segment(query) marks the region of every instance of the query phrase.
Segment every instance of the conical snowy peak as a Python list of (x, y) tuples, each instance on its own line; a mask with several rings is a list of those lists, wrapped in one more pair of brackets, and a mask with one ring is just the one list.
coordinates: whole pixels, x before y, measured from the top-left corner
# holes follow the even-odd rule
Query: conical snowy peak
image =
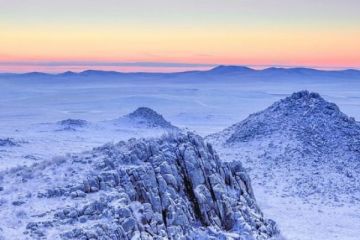
[[(20, 167), (3, 175), (0, 184), (6, 188), (0, 192), (1, 202), (0, 214), (6, 224), (0, 227), (6, 231), (14, 227), (12, 222), (16, 221), (19, 239), (142, 239), (255, 239), (260, 240), (269, 239), (279, 234), (275, 222), (264, 218), (256, 203), (249, 178), (240, 162), (222, 162), (211, 146), (203, 141), (200, 136), (189, 134), (168, 135), (158, 139), (134, 139), (116, 144), (108, 144), (81, 154), (75, 154), (55, 159), (50, 162), (38, 163), (31, 167)], [(10, 189), (6, 186), (17, 186)]]
[(233, 144), (239, 142), (245, 142), (257, 138), (262, 138), (276, 134), (287, 135), (295, 139), (302, 141), (313, 140), (314, 143), (321, 142), (333, 145), (338, 145), (336, 138), (345, 139), (352, 142), (354, 137), (360, 140), (360, 128), (353, 118), (349, 117), (340, 111), (338, 107), (333, 103), (328, 102), (322, 98), (319, 94), (306, 91), (301, 91), (294, 94), (275, 103), (271, 106), (263, 111), (251, 115), (246, 119), (230, 127), (219, 134), (213, 136), (222, 136), (227, 144)]
[(152, 109), (150, 108), (144, 107), (140, 107), (133, 112), (125, 116), (128, 119), (137, 124), (152, 128), (155, 127), (165, 128), (172, 129), (176, 129), (176, 127), (171, 124), (171, 123), (164, 119), (164, 117)]

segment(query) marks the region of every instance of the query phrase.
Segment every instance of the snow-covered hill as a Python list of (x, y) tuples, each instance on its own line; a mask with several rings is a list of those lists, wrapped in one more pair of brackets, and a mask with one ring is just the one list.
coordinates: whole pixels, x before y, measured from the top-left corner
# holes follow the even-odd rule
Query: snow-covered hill
[(153, 128), (171, 129), (175, 130), (178, 128), (174, 126), (171, 123), (164, 119), (164, 117), (152, 109), (147, 107), (140, 107), (133, 112), (123, 117), (133, 124), (134, 124), (138, 127)]
[(260, 180), (266, 185), (270, 179), (280, 182), (276, 187), (284, 194), (294, 194), (306, 199), (322, 197), (323, 201), (336, 202), (341, 198), (345, 198), (350, 201), (360, 201), (360, 125), (352, 118), (342, 113), (336, 105), (325, 100), (318, 94), (303, 91), (295, 93), (290, 96), (275, 103), (263, 111), (251, 115), (244, 120), (216, 134), (211, 135), (206, 139), (218, 145), (223, 144), (226, 148), (239, 149), (240, 157), (256, 162), (254, 169), (259, 165), (262, 173), (258, 172)]
[(210, 145), (205, 143), (198, 135), (189, 134), (168, 135), (158, 139), (144, 139), (105, 145), (80, 154), (71, 154), (48, 161), (37, 163), (30, 167), (20, 167), (1, 173), (0, 184), (0, 235), (10, 239), (226, 239), (267, 239), (279, 235), (276, 225), (273, 221), (265, 219), (256, 204), (249, 178), (239, 162), (223, 163)]

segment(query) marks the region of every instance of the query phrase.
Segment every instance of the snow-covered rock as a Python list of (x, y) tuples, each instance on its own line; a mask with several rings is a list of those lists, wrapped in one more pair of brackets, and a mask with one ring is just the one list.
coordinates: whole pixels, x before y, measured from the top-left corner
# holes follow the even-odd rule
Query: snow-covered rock
[(0, 223), (1, 227), (0, 234), (7, 239), (268, 239), (278, 235), (278, 230), (274, 221), (264, 218), (256, 203), (249, 178), (240, 162), (222, 162), (210, 144), (206, 144), (200, 137), (191, 133), (183, 134), (168, 134), (158, 139), (133, 139), (115, 144), (108, 144), (80, 154), (74, 154), (56, 158), (48, 162), (38, 163), (30, 167), (20, 167), (1, 173), (0, 184), (4, 189), (0, 192)]
[(360, 125), (352, 118), (342, 113), (336, 105), (324, 100), (319, 94), (306, 91), (301, 91), (277, 102), (263, 111), (251, 115), (244, 120), (218, 133), (208, 136), (207, 140), (217, 145), (221, 144), (227, 148), (226, 152), (235, 151), (238, 158), (249, 163), (245, 165), (258, 173), (253, 175), (259, 183), (266, 185), (276, 182), (275, 187), (282, 189), (281, 193), (285, 195), (295, 194), (306, 198), (324, 196), (326, 200), (337, 201), (341, 196), (349, 197), (351, 201), (360, 201)]

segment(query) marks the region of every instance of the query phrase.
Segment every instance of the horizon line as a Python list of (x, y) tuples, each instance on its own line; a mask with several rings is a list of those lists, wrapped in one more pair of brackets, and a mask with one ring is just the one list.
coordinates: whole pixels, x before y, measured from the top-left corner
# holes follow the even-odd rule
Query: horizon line
[[(360, 71), (360, 67), (326, 66), (289, 65), (277, 64), (267, 64), (263, 65), (249, 64), (218, 64), (196, 63), (172, 62), (111, 62), (89, 61), (0, 61), (0, 74), (16, 74), (39, 73), (51, 74), (55, 75), (68, 72), (79, 73), (90, 71), (116, 72), (119, 73), (174, 73), (194, 71), (208, 71), (219, 66), (232, 67), (245, 67), (254, 70), (263, 70), (271, 68), (281, 68), (285, 69), (300, 68), (317, 70), (322, 71), (340, 71), (353, 70)], [(29, 68), (34, 68), (34, 70), (20, 70), (25, 67)], [(48, 70), (37, 70), (36, 67), (44, 68), (48, 68)], [(10, 70), (13, 67), (21, 68), (16, 71)], [(56, 68), (62, 68), (62, 70), (58, 69), (56, 72)], [(123, 69), (115, 69), (117, 68), (125, 68)], [(8, 70), (5, 68), (11, 68)], [(51, 68), (54, 68), (52, 72)]]

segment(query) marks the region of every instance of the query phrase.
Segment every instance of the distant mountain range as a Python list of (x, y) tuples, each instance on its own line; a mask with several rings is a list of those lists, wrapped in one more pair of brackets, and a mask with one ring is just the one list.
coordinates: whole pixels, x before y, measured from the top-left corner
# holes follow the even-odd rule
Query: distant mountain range
[(100, 77), (115, 78), (131, 77), (132, 78), (145, 78), (160, 77), (165, 78), (180, 77), (216, 77), (220, 76), (227, 77), (237, 77), (241, 76), (252, 77), (303, 77), (310, 76), (314, 77), (355, 78), (360, 78), (360, 70), (351, 69), (341, 70), (321, 70), (309, 68), (278, 68), (274, 67), (258, 70), (243, 66), (231, 66), (221, 65), (206, 71), (192, 71), (168, 73), (131, 72), (102, 71), (100, 70), (88, 70), (77, 73), (69, 71), (62, 73), (54, 74), (39, 72), (33, 72), (17, 74), (18, 73), (4, 73), (0, 74), (0, 77), (15, 78), (77, 78), (81, 77), (92, 78)]

